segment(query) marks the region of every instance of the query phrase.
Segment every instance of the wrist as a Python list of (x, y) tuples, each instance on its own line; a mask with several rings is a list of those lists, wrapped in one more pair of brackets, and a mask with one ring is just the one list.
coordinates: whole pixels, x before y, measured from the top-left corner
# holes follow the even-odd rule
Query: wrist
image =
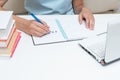
[(78, 14), (86, 7), (82, 6), (78, 6), (80, 7), (76, 7), (76, 9), (74, 9), (74, 13), (77, 14)]
[(28, 21), (27, 20), (22, 18), (15, 15), (13, 15), (14, 21), (15, 19), (16, 28), (19, 30), (24, 31), (24, 30), (28, 25)]

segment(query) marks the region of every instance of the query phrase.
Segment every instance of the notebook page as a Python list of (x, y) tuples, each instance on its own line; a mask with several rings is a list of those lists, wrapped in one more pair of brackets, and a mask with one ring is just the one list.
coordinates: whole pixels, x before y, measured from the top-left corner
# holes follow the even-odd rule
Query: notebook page
[(94, 18), (96, 19), (95, 26), (94, 30), (92, 30), (86, 29), (85, 21), (82, 21), (84, 22), (80, 25), (79, 21), (78, 20), (78, 16), (76, 15), (77, 16), (68, 15), (67, 16), (63, 16), (62, 18), (62, 16), (57, 19), (60, 21), (60, 22), (62, 26), (68, 37), (68, 39), (72, 40), (73, 39), (80, 39), (85, 38), (91, 36), (92, 36), (103, 33), (107, 31), (107, 25), (105, 24), (108, 24), (104, 21), (100, 19), (98, 19)]
[(59, 29), (58, 25), (56, 23), (56, 19), (51, 17), (46, 17), (48, 18), (43, 18), (44, 22), (45, 20), (46, 22), (50, 27), (50, 33), (41, 37), (34, 37), (33, 35), (33, 41), (35, 45), (42, 44), (54, 43), (55, 42), (65, 41), (65, 40)]

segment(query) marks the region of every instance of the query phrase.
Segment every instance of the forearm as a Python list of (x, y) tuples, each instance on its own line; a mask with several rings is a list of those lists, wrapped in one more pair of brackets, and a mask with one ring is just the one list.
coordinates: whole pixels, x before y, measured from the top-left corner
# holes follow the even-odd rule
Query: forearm
[(83, 1), (84, 0), (74, 0), (72, 1), (74, 12), (75, 14), (79, 14), (84, 6)]
[(30, 23), (27, 19), (21, 18), (15, 15), (13, 15), (13, 17), (15, 21), (17, 29), (22, 30), (20, 31), (24, 31), (25, 28), (29, 26)]
[(9, 0), (0, 0), (0, 10), (6, 10), (3, 8), (4, 4)]

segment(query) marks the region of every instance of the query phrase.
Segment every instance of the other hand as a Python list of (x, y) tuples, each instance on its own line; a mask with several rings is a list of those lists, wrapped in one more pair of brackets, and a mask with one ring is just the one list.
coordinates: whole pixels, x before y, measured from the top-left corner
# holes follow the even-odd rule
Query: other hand
[(79, 21), (81, 25), (83, 20), (83, 18), (86, 22), (86, 28), (90, 29), (91, 30), (95, 29), (94, 28), (95, 20), (93, 15), (91, 11), (85, 7), (83, 7), (79, 15)]

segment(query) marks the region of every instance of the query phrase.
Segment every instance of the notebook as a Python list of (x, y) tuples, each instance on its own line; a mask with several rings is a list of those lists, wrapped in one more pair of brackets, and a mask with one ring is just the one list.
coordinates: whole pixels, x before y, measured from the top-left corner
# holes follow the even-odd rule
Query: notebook
[(107, 27), (108, 27), (107, 29), (107, 33), (105, 34), (103, 34), (96, 36), (85, 39), (79, 42), (79, 44), (82, 48), (93, 56), (97, 61), (103, 65), (108, 64), (115, 61), (120, 59), (120, 43), (119, 45), (120, 39), (120, 34), (119, 36), (120, 32), (120, 21), (116, 19), (109, 21)]
[(32, 36), (32, 38), (34, 45), (47, 44), (62, 42), (70, 41), (79, 40), (86, 38), (90, 36), (96, 35), (106, 32), (106, 22), (102, 20), (96, 19), (96, 22), (95, 29), (93, 30), (86, 29), (85, 22), (85, 21), (82, 22), (84, 23), (80, 25), (78, 19), (78, 15), (60, 15), (54, 16), (56, 15), (50, 16), (51, 15), (46, 15), (44, 16), (38, 17), (44, 20), (50, 27), (50, 33), (41, 37), (36, 37)]

